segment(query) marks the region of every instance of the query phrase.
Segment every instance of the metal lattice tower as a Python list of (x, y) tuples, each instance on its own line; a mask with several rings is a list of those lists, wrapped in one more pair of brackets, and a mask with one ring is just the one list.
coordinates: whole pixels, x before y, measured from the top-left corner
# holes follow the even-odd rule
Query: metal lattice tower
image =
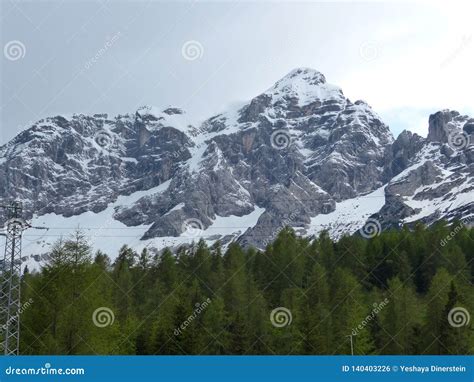
[(13, 202), (9, 205), (1, 205), (7, 212), (7, 220), (5, 224), (5, 231), (6, 240), (4, 256), (1, 264), (0, 289), (0, 328), (1, 352), (5, 355), (19, 355), (20, 323), (20, 308), (21, 264), (21, 238), (23, 230), (27, 228), (26, 222), (21, 219), (22, 205), (18, 202)]

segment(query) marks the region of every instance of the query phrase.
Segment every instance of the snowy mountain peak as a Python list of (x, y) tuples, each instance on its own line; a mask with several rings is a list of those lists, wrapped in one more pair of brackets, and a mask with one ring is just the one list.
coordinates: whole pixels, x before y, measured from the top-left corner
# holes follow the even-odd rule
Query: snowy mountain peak
[(312, 85), (322, 84), (326, 83), (326, 79), (324, 75), (320, 72), (314, 69), (310, 68), (295, 68), (282, 78), (276, 82), (275, 86), (282, 86), (296, 82), (300, 81), (304, 81)]
[(333, 100), (343, 103), (346, 101), (341, 89), (338, 87), (327, 83), (324, 75), (316, 70), (307, 68), (298, 68), (291, 71), (291, 72), (275, 83), (276, 84), (263, 94), (272, 97), (272, 103), (278, 105), (283, 101), (284, 103), (296, 99), (297, 101), (297, 106), (301, 107), (316, 102), (321, 102)]

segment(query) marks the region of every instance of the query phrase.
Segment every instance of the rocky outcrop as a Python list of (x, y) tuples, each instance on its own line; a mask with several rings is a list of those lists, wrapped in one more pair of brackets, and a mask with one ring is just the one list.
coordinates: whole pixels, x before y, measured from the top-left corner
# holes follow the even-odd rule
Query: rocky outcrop
[(450, 137), (457, 133), (465, 132), (468, 134), (472, 134), (472, 127), (474, 124), (474, 119), (461, 115), (459, 112), (450, 110), (443, 110), (434, 114), (429, 117), (429, 131), (427, 139), (431, 142), (448, 143)]
[(387, 174), (393, 175), (385, 188), (386, 199), (384, 207), (376, 214), (372, 216), (391, 226), (414, 222), (419, 220), (425, 223), (430, 224), (442, 218), (448, 220), (458, 219), (466, 221), (471, 219), (474, 212), (474, 155), (473, 136), (469, 133), (472, 119), (455, 111), (444, 110), (429, 116), (429, 133), (426, 139), (407, 132), (401, 133), (388, 152)]

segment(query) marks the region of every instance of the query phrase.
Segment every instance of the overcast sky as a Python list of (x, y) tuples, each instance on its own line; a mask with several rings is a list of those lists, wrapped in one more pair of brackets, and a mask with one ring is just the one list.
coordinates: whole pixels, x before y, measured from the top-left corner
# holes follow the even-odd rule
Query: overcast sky
[(402, 2), (275, 2), (223, 1), (217, 2), (109, 1), (19, 1), (1, 0), (1, 14), (1, 116), (0, 143), (9, 140), (28, 124), (45, 117), (59, 114), (107, 112), (112, 115), (132, 112), (142, 105), (179, 106), (186, 110), (191, 121), (210, 117), (236, 102), (247, 101), (262, 92), (295, 67), (311, 67), (324, 73), (329, 82), (338, 85), (351, 100), (363, 99), (368, 102), (390, 127), (395, 135), (406, 128), (426, 136), (428, 115), (446, 107), (474, 116), (474, 9), (473, 2), (416, 3)]

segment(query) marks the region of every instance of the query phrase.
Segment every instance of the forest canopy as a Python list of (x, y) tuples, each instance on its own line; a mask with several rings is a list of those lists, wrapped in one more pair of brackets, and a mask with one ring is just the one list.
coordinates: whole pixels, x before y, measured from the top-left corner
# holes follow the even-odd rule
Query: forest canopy
[(81, 231), (66, 240), (57, 242), (51, 251), (48, 263), (40, 270), (22, 275), (21, 354), (311, 354), (315, 355), (356, 354), (473, 354), (474, 334), (470, 313), (474, 312), (474, 230), (456, 223), (439, 222), (429, 228), (423, 226), (383, 232), (369, 240), (356, 235), (343, 237), (335, 242), (324, 231), (315, 239), (300, 238), (289, 227), (281, 230), (275, 240), (263, 251), (242, 247), (232, 242), (224, 252), (219, 243), (210, 248), (202, 241), (173, 253), (167, 249), (154, 255), (145, 249), (139, 253), (127, 246), (123, 246), (113, 262), (102, 252), (93, 253)]

